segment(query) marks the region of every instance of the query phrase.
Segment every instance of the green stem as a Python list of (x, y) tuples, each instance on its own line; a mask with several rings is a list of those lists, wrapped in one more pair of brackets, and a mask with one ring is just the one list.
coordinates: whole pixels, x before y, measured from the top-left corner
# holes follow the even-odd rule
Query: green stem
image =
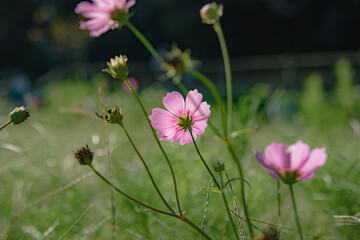
[(277, 180), (277, 192), (278, 208), (278, 232), (279, 232), (281, 225), (281, 199), (280, 184), (280, 180)]
[(296, 223), (299, 231), (300, 237), (301, 240), (303, 240), (303, 236), (300, 222), (298, 215), (297, 210), (294, 194), (292, 186), (292, 184), (289, 184), (290, 191), (291, 193), (292, 203), (294, 211)]
[(166, 215), (174, 217), (174, 216), (177, 217), (179, 216), (175, 213), (167, 212), (157, 208), (151, 206), (136, 199), (125, 193), (115, 186), (100, 173), (94, 168), (92, 164), (89, 165), (89, 166), (97, 176), (98, 176), (106, 183), (110, 186), (114, 188), (114, 190), (121, 194), (132, 201), (138, 204), (156, 212)]
[(231, 213), (228, 204), (224, 191), (224, 185), (221, 171), (219, 172), (220, 176), (221, 186), (222, 187), (220, 193), (221, 191), (221, 196), (225, 206), (226, 211), (232, 227), (234, 232), (235, 237), (239, 240), (239, 238), (237, 230), (235, 224), (231, 215)]
[(211, 176), (219, 191), (220, 190), (221, 192), (221, 188), (218, 182), (215, 177), (206, 163), (199, 150), (195, 140), (192, 133), (191, 129), (188, 125), (187, 127), (187, 131), (188, 130), (191, 136), (193, 143), (198, 154), (200, 158), (205, 166), (207, 170)]
[(145, 47), (156, 60), (159, 64), (160, 64), (164, 61), (144, 35), (129, 21), (126, 21), (125, 24), (130, 30), (138, 39)]
[(215, 100), (220, 108), (221, 115), (223, 127), (223, 132), (224, 136), (227, 136), (227, 126), (224, 108), (222, 99), (215, 85), (214, 84), (207, 76), (200, 72), (195, 69), (191, 69), (187, 70), (187, 74), (188, 73), (199, 80), (205, 87), (207, 87), (212, 94), (215, 99)]
[(11, 124), (12, 121), (10, 120), (2, 126), (0, 127), (0, 131), (10, 124)]
[(59, 239), (60, 240), (61, 240), (65, 239), (68, 234), (74, 229), (87, 214), (89, 211), (89, 210), (95, 205), (91, 204), (89, 206), (81, 215), (75, 222)]
[(186, 95), (188, 93), (188, 89), (186, 88), (182, 82), (177, 83), (176, 85), (183, 94)]
[(213, 239), (209, 236), (202, 230), (196, 225), (191, 221), (183, 215), (180, 219), (182, 221), (189, 225), (191, 227), (199, 233), (204, 237), (209, 240), (211, 240)]
[(116, 191), (122, 195), (135, 203), (145, 207), (149, 210), (165, 215), (179, 219), (187, 224), (199, 233), (204, 237), (209, 240), (213, 239), (210, 237), (203, 231), (191, 221), (187, 218), (181, 213), (179, 215), (175, 213), (164, 211), (160, 209), (153, 207), (134, 198), (122, 191), (118, 188), (115, 186), (101, 174), (94, 168), (92, 164), (88, 165), (98, 177), (99, 176), (102, 180)]
[(140, 159), (145, 168), (152, 183), (158, 194), (163, 202), (169, 210), (173, 213), (175, 213), (175, 212), (167, 202), (160, 191), (147, 165), (144, 159), (138, 150), (129, 134), (126, 129), (124, 125), (121, 125), (119, 124), (122, 128), (132, 146)]
[(206, 163), (198, 147), (194, 138), (190, 127), (188, 126), (187, 125), (187, 130), (188, 130), (191, 136), (193, 143), (198, 154), (203, 163), (211, 176), (218, 189), (219, 190), (226, 209), (226, 211), (235, 235), (237, 240), (239, 240), (239, 237), (237, 232), (236, 227), (233, 221), (229, 207), (227, 202), (226, 197), (224, 193), (223, 184), (221, 173), (220, 174), (221, 186), (220, 186), (215, 177)]
[(232, 100), (233, 102), (232, 95), (232, 83), (231, 68), (229, 55), (224, 35), (221, 26), (220, 22), (218, 22), (213, 25), (214, 29), (217, 34), (222, 52), (224, 65), (226, 82), (227, 96), (227, 100), (228, 120), (228, 133), (227, 131), (228, 136), (230, 135), (232, 128)]
[(245, 183), (243, 171), (241, 164), (238, 160), (233, 150), (230, 142), (229, 139), (225, 139), (227, 147), (233, 159), (237, 166), (238, 170), (239, 173), (242, 180), (240, 181), (241, 183), (241, 194), (243, 206), (245, 217), (247, 221), (248, 226), (251, 238), (252, 239), (254, 238), (252, 226), (248, 212), (245, 194)]
[(182, 214), (179, 197), (178, 195), (177, 186), (174, 170), (173, 169), (169, 159), (158, 138), (156, 132), (154, 128), (152, 127), (151, 122), (148, 117), (148, 115), (140, 99), (140, 98), (136, 92), (132, 87), (128, 79), (124, 79), (125, 82), (130, 89), (132, 93), (136, 99), (140, 107), (141, 108), (147, 122), (160, 149), (167, 163), (171, 173), (173, 182), (175, 195), (179, 214)]

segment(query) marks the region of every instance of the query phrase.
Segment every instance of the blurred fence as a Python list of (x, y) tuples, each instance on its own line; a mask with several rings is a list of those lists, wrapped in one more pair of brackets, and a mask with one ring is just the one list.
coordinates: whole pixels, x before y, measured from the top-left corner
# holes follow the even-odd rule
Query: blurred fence
[[(299, 88), (304, 80), (310, 73), (319, 72), (323, 74), (325, 87), (331, 87), (335, 81), (333, 72), (336, 61), (344, 57), (350, 60), (356, 70), (360, 67), (360, 50), (356, 51), (319, 52), (297, 53), (286, 53), (278, 55), (264, 55), (240, 57), (232, 57), (231, 61), (233, 73), (234, 85), (251, 86), (259, 82), (272, 84), (276, 85), (280, 84), (290, 88)], [(100, 73), (102, 69), (106, 67), (106, 62), (97, 62), (95, 63), (74, 63), (61, 66), (50, 71), (37, 79), (33, 80), (33, 86), (36, 88), (65, 78), (76, 77), (86, 79)], [(148, 85), (157, 80), (162, 73), (154, 64), (154, 61), (129, 61), (130, 75), (136, 77), (146, 85)], [(211, 78), (214, 82), (218, 83), (224, 80), (223, 66), (222, 59), (206, 59), (202, 61), (200, 70)], [(6, 94), (9, 90), (9, 86), (13, 85), (14, 76), (27, 77), (15, 70), (6, 71), (0, 72), (0, 96)], [(359, 84), (359, 77), (356, 73), (354, 81)]]

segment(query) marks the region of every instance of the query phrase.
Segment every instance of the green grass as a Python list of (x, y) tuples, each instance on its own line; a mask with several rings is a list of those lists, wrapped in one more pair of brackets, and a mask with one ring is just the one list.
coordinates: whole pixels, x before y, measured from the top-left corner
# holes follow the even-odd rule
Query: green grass
[[(16, 126), (11, 125), (0, 132), (0, 236), (10, 231), (7, 239), (59, 239), (80, 217), (84, 215), (65, 239), (112, 239), (110, 188), (94, 175), (89, 167), (79, 165), (73, 156), (73, 151), (88, 144), (95, 153), (94, 166), (108, 177), (107, 148), (104, 122), (95, 116), (94, 112), (101, 112), (97, 87), (102, 85), (105, 104), (108, 108), (116, 105), (123, 108), (124, 123), (137, 146), (147, 162), (164, 196), (175, 209), (176, 205), (171, 177), (166, 163), (158, 149), (140, 109), (132, 95), (119, 90), (107, 90), (105, 79), (97, 78), (89, 83), (70, 79), (42, 89), (45, 95), (44, 106), (39, 109), (31, 109), (31, 117), (25, 122)], [(253, 153), (254, 149), (262, 150), (273, 141), (291, 144), (301, 139), (313, 148), (325, 146), (328, 154), (327, 163), (317, 171), (313, 179), (300, 182), (294, 185), (303, 232), (316, 236), (320, 235), (327, 239), (355, 239), (360, 233), (360, 226), (335, 226), (333, 215), (355, 215), (359, 213), (360, 200), (358, 196), (360, 178), (359, 139), (347, 123), (334, 124), (324, 130), (316, 124), (311, 124), (306, 117), (298, 113), (289, 118), (281, 117), (265, 122), (265, 111), (261, 106), (268, 106), (272, 98), (259, 98), (255, 91), (242, 99), (234, 106), (235, 129), (251, 128), (258, 124), (260, 129), (250, 134), (241, 135), (234, 140), (234, 146), (242, 161), (246, 178), (251, 186), (247, 191), (250, 217), (277, 225), (276, 183), (257, 162)], [(116, 239), (199, 239), (199, 234), (178, 220), (144, 210), (115, 192), (116, 230)], [(176, 174), (182, 208), (186, 216), (200, 227), (206, 199), (202, 189), (208, 185), (210, 177), (201, 162), (192, 144), (181, 146), (177, 143), (162, 142)], [(113, 179), (116, 186), (140, 200), (160, 208), (165, 209), (151, 184), (143, 167), (119, 126), (107, 124), (107, 129), (109, 133)], [(215, 239), (233, 239), (233, 234), (219, 194), (211, 192), (210, 196), (205, 231)], [(217, 139), (211, 129), (207, 128), (206, 133), (198, 138), (199, 148), (209, 165), (215, 164), (217, 160), (225, 162), (225, 166), (231, 178), (237, 177), (236, 169), (223, 143)], [(165, 89), (147, 88), (140, 91), (140, 95), (149, 114), (154, 107), (162, 107), (162, 99), (166, 93)], [(288, 186), (281, 184), (283, 227), (296, 228)], [(0, 106), (0, 123), (6, 122), (8, 114), (14, 105), (3, 100)], [(217, 108), (212, 106), (211, 121), (220, 126)], [(284, 230), (281, 239), (297, 239), (298, 234)], [(239, 202), (240, 200), (240, 183), (236, 180), (233, 184)], [(261, 230), (269, 230), (266, 224), (253, 222)], [(233, 198), (228, 190), (227, 199)], [(73, 184), (81, 176), (85, 178)], [(45, 231), (50, 233), (44, 238)], [(229, 200), (230, 208), (234, 205)], [(92, 203), (92, 208), (85, 212)]]

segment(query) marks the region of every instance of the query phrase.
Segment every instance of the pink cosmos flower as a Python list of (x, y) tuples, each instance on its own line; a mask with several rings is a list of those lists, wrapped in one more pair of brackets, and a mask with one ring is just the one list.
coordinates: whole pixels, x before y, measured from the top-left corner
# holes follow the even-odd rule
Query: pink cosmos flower
[(75, 9), (75, 13), (87, 18), (87, 21), (80, 21), (80, 29), (85, 29), (90, 30), (90, 37), (97, 37), (111, 29), (113, 30), (121, 26), (125, 20), (126, 20), (130, 17), (128, 13), (130, 8), (137, 2), (134, 0), (92, 0), (93, 3), (87, 1), (83, 1), (78, 4)]
[[(138, 89), (139, 85), (139, 83), (137, 79), (133, 77), (129, 77), (128, 80), (132, 87), (135, 91)], [(131, 93), (131, 90), (125, 82), (126, 81), (122, 81), (122, 86), (123, 90), (129, 93)]]
[(158, 108), (154, 108), (149, 118), (152, 122), (152, 126), (156, 129), (158, 129), (158, 134), (162, 135), (161, 140), (176, 142), (180, 140), (180, 144), (183, 145), (192, 142), (192, 139), (187, 127), (190, 127), (195, 141), (198, 134), (202, 134), (207, 126), (207, 122), (211, 112), (210, 107), (206, 102), (202, 102), (203, 98), (202, 94), (198, 93), (197, 89), (189, 92), (185, 101), (183, 97), (180, 93), (175, 91), (168, 93), (163, 99), (163, 104), (167, 110)]
[(290, 184), (294, 183), (301, 180), (308, 179), (312, 178), (314, 175), (314, 171), (320, 167), (325, 164), (327, 158), (326, 149), (324, 148), (316, 148), (311, 151), (309, 146), (305, 143), (300, 140), (293, 144), (288, 147), (284, 144), (274, 142), (267, 146), (265, 150), (265, 155), (258, 151), (255, 151), (255, 155), (257, 160), (270, 174), (275, 180), (281, 178), (285, 183)]

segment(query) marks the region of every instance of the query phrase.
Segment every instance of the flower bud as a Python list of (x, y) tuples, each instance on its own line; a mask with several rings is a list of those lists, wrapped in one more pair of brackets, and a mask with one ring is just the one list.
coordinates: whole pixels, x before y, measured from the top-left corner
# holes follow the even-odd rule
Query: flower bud
[(203, 6), (200, 11), (200, 15), (203, 23), (208, 24), (214, 24), (219, 21), (220, 18), (223, 14), (223, 5), (221, 4), (218, 5), (217, 3), (213, 2), (214, 3), (210, 3)]
[(22, 107), (17, 107), (9, 114), (10, 120), (13, 124), (19, 124), (27, 119), (30, 115), (30, 113), (28, 111), (28, 107), (20, 106)]
[(123, 125), (122, 121), (123, 117), (122, 110), (117, 107), (113, 108), (109, 108), (106, 113), (104, 118), (103, 116), (102, 116), (97, 113), (96, 114), (98, 117), (104, 120), (105, 120), (110, 123), (116, 123), (121, 125), (121, 126)]
[(109, 122), (110, 123), (117, 123), (121, 125), (122, 125), (123, 114), (122, 113), (121, 109), (120, 109), (117, 107), (108, 109), (107, 112), (106, 117), (105, 115), (105, 120)]
[(111, 58), (109, 62), (107, 62), (107, 64), (109, 68), (105, 69), (103, 69), (103, 72), (109, 73), (113, 78), (117, 78), (118, 79), (123, 80), (127, 79), (128, 74), (128, 70), (127, 61), (128, 60), (126, 55), (122, 55), (118, 56), (115, 56), (115, 58)]
[(217, 164), (213, 165), (214, 169), (216, 172), (220, 172), (224, 171), (225, 167), (225, 164), (223, 163), (219, 163), (221, 162), (217, 161)]
[(85, 148), (83, 147), (75, 152), (74, 151), (75, 157), (81, 165), (90, 165), (92, 162), (94, 155), (94, 153), (90, 151), (90, 150), (87, 144)]

